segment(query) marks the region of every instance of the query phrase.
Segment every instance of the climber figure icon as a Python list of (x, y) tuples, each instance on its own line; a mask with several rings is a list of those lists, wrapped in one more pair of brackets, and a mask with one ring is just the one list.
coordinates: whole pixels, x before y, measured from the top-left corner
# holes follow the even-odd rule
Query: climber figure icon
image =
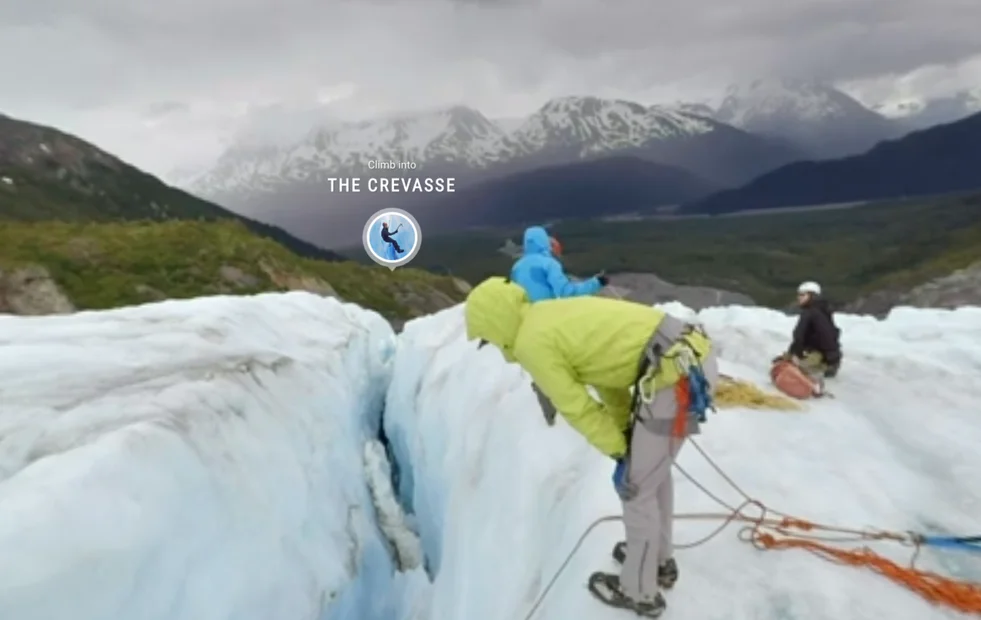
[(376, 213), (367, 221), (363, 234), (363, 244), (368, 255), (376, 262), (392, 269), (407, 263), (415, 257), (421, 244), (421, 236), (418, 223), (409, 213), (399, 209), (387, 209)]
[(384, 221), (382, 223), (381, 237), (385, 242), (389, 243), (398, 254), (402, 254), (405, 250), (400, 247), (394, 236), (401, 230), (401, 222), (394, 230), (390, 230), (388, 222)]

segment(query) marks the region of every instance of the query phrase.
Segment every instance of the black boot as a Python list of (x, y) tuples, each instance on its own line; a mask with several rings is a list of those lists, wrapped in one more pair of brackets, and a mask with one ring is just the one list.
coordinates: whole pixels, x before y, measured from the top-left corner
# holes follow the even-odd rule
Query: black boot
[(647, 618), (659, 618), (666, 609), (666, 601), (659, 592), (650, 601), (639, 601), (629, 598), (622, 590), (618, 576), (608, 573), (596, 572), (590, 576), (588, 587), (591, 593), (600, 601), (616, 608), (634, 611), (637, 615)]
[[(672, 557), (663, 563), (658, 568), (658, 585), (662, 588), (667, 590), (673, 588), (679, 577), (679, 573), (676, 561)], [(626, 558), (626, 542), (622, 541), (615, 544), (612, 554), (615, 561), (620, 564), (623, 564)]]

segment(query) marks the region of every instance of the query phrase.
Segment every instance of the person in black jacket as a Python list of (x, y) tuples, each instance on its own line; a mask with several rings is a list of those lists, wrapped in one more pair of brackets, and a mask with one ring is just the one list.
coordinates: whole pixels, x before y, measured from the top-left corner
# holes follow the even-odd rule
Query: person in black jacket
[(398, 232), (401, 225), (394, 231), (389, 232), (389, 226), (388, 222), (383, 222), (382, 225), (381, 236), (384, 241), (391, 244), (398, 253), (404, 253), (404, 250), (400, 246), (393, 236)]
[(821, 373), (828, 378), (836, 376), (842, 359), (840, 343), (840, 329), (835, 325), (833, 312), (829, 304), (821, 295), (821, 286), (815, 282), (803, 282), (798, 289), (798, 301), (801, 311), (798, 321), (793, 333), (792, 342), (787, 352), (777, 359), (796, 359), (803, 369), (815, 373)]

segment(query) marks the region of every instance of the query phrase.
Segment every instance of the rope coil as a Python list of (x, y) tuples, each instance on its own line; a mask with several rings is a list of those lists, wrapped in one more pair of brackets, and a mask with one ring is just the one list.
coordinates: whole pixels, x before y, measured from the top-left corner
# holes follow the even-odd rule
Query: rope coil
[[(915, 563), (923, 546), (934, 546), (981, 552), (981, 536), (959, 537), (932, 537), (910, 532), (873, 531), (838, 527), (807, 521), (769, 508), (748, 494), (716, 464), (694, 439), (689, 437), (689, 441), (710, 465), (744, 500), (739, 506), (732, 506), (710, 491), (675, 462), (674, 466), (692, 483), (714, 501), (726, 509), (726, 513), (683, 513), (674, 515), (675, 520), (721, 520), (722, 524), (706, 536), (692, 543), (672, 545), (676, 549), (690, 549), (709, 542), (734, 522), (747, 523), (738, 534), (739, 539), (752, 545), (759, 550), (802, 549), (830, 562), (842, 565), (866, 567), (909, 589), (933, 604), (949, 607), (964, 613), (981, 615), (981, 584), (956, 580), (916, 568)], [(890, 541), (912, 548), (912, 555), (908, 566), (904, 567), (876, 553), (866, 545), (856, 549), (840, 549), (831, 544)], [(621, 516), (603, 516), (590, 524), (538, 598), (524, 620), (531, 620), (550, 591), (591, 532), (602, 523), (622, 520)], [(756, 517), (747, 516), (744, 511), (755, 506), (761, 513)], [(617, 298), (623, 299), (622, 294), (612, 291)]]
[[(923, 546), (953, 547), (960, 546), (968, 550), (981, 552), (980, 537), (931, 537), (911, 532), (846, 528), (808, 521), (770, 508), (747, 494), (701, 447), (693, 438), (688, 438), (695, 448), (710, 465), (743, 499), (741, 505), (733, 506), (709, 490), (675, 462), (675, 468), (713, 501), (725, 508), (727, 512), (680, 513), (673, 516), (677, 520), (722, 520), (721, 524), (707, 535), (693, 542), (673, 545), (674, 549), (690, 549), (707, 543), (735, 522), (747, 524), (738, 533), (738, 538), (760, 550), (802, 549), (820, 558), (839, 565), (865, 567), (907, 588), (933, 604), (950, 608), (964, 613), (981, 615), (981, 584), (961, 581), (916, 568), (915, 563)], [(603, 516), (590, 524), (539, 596), (524, 620), (531, 620), (561, 575), (593, 530), (603, 523), (623, 520), (621, 516)], [(904, 567), (878, 554), (866, 545), (853, 550), (833, 546), (874, 541), (891, 541), (913, 549), (909, 565)], [(759, 512), (759, 516), (749, 516), (745, 511), (755, 507)]]

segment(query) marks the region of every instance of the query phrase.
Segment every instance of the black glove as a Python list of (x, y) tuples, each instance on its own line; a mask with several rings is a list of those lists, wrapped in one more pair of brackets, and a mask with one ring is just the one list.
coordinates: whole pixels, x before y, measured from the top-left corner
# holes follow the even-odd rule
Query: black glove
[(549, 426), (554, 426), (557, 413), (557, 411), (549, 398), (538, 388), (536, 384), (532, 383), (532, 388), (538, 399), (542, 411), (546, 421)]
[(606, 274), (605, 270), (600, 272), (594, 276), (598, 281), (602, 287), (606, 287), (609, 283), (609, 279)]

